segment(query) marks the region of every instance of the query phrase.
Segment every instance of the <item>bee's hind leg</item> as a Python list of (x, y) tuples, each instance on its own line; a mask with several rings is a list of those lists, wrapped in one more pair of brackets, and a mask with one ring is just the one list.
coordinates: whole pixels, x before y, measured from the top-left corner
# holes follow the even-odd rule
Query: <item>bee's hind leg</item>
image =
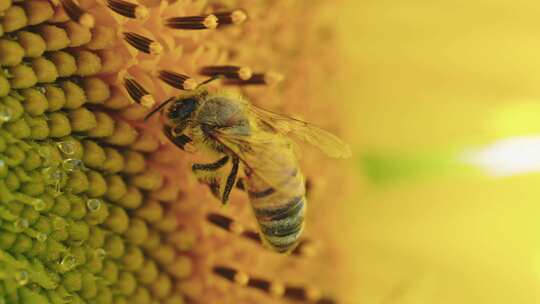
[(227, 179), (225, 186), (225, 187), (222, 198), (222, 203), (225, 204), (227, 203), (228, 199), (233, 187), (237, 182), (238, 173), (239, 165), (239, 161), (238, 157), (234, 156), (232, 158), (232, 167)]

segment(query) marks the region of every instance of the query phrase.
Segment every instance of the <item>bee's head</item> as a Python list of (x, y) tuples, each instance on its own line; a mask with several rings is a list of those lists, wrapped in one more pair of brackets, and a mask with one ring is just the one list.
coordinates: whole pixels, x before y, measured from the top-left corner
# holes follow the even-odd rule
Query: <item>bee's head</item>
[(194, 96), (190, 96), (192, 97), (179, 98), (171, 102), (171, 103), (167, 108), (165, 112), (167, 118), (171, 121), (177, 124), (183, 124), (192, 118), (194, 114), (198, 108), (200, 103), (198, 98)]
[(170, 126), (175, 126), (175, 129), (184, 129), (188, 126), (189, 122), (195, 121), (194, 117), (203, 102), (208, 94), (205, 88), (202, 87), (195, 90), (187, 92), (179, 96), (170, 98), (163, 102), (149, 113), (146, 115), (145, 120), (157, 113), (161, 113), (166, 119), (166, 124)]

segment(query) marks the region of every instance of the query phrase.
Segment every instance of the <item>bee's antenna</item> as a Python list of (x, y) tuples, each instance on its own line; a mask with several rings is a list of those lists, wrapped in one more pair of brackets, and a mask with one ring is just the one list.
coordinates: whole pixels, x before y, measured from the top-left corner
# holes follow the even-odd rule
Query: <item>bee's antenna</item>
[(159, 111), (169, 103), (175, 99), (175, 97), (171, 97), (169, 98), (163, 102), (157, 107), (150, 112), (145, 116), (144, 121), (146, 121), (152, 116)]
[(222, 65), (218, 65), (214, 66), (206, 66), (200, 69), (200, 74), (208, 76), (215, 76), (220, 75), (227, 79), (246, 80), (250, 79), (253, 74), (252, 70), (246, 66)]
[(200, 87), (210, 83), (217, 80), (226, 78), (222, 75), (216, 75), (202, 82), (197, 85), (196, 89), (200, 88)]

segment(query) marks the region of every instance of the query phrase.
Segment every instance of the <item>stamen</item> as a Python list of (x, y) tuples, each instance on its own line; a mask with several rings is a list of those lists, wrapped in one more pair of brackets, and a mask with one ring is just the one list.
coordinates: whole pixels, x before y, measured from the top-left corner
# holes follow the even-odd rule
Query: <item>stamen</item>
[(120, 0), (108, 0), (107, 5), (110, 9), (119, 14), (125, 17), (135, 19), (146, 19), (149, 15), (148, 9), (144, 6)]
[(274, 282), (275, 283), (271, 283), (269, 291), (270, 294), (275, 297), (282, 297), (284, 294), (285, 290), (285, 286), (282, 285), (282, 284)]
[(242, 236), (246, 238), (256, 242), (259, 244), (261, 243), (261, 239), (259, 233), (258, 233), (255, 231), (249, 230), (245, 230), (242, 234)]
[(230, 12), (214, 13), (218, 20), (218, 25), (219, 27), (227, 25), (232, 25), (230, 24), (237, 25), (243, 23), (247, 18), (247, 16), (245, 12), (241, 10), (235, 10)]
[[(302, 301), (306, 301), (310, 300), (311, 301), (315, 301), (319, 299), (317, 298), (309, 298), (308, 295), (309, 293), (307, 288), (291, 286), (287, 286), (285, 289), (284, 296), (285, 297), (296, 300)], [(316, 294), (312, 294), (313, 297)], [(319, 297), (320, 299), (320, 295), (319, 293)]]
[(241, 235), (254, 241), (260, 243), (261, 240), (257, 232), (250, 230), (245, 229), (245, 227), (239, 223), (236, 222), (232, 219), (226, 216), (220, 214), (214, 213), (207, 213), (207, 220), (213, 224), (223, 229), (233, 233), (237, 235)]
[(248, 281), (248, 286), (254, 288), (259, 289), (266, 292), (270, 292), (271, 283), (268, 281), (264, 279), (255, 278), (251, 278), (249, 282)]
[(295, 256), (306, 257), (313, 257), (316, 253), (316, 249), (313, 243), (308, 240), (301, 240), (297, 246), (291, 253), (291, 254)]
[(231, 232), (238, 235), (242, 234), (245, 230), (243, 226), (240, 224), (236, 222), (233, 222), (230, 226), (229, 228)]
[(159, 55), (163, 50), (163, 46), (159, 43), (141, 35), (135, 33), (129, 32), (124, 32), (125, 40), (132, 46), (142, 52), (149, 54), (155, 55)]
[(335, 300), (328, 298), (323, 298), (321, 292), (316, 289), (308, 287), (303, 287), (288, 285), (262, 278), (252, 277), (231, 267), (223, 266), (214, 266), (213, 271), (215, 274), (231, 282), (257, 289), (267, 293), (275, 297), (285, 297), (294, 300), (320, 304), (334, 304)]
[(184, 75), (169, 71), (163, 70), (159, 72), (159, 78), (166, 83), (175, 88), (182, 90), (192, 90), (196, 88), (197, 84), (194, 79)]
[(226, 80), (224, 84), (233, 85), (274, 85), (282, 81), (284, 77), (281, 74), (273, 72), (268, 72), (264, 73), (254, 73), (249, 79), (245, 80), (238, 80), (234, 79)]
[(147, 108), (152, 108), (155, 103), (153, 96), (148, 93), (140, 84), (133, 79), (128, 78), (124, 78), (124, 86), (131, 98), (136, 102), (142, 105)]
[(240, 285), (245, 286), (249, 281), (249, 276), (246, 274), (241, 272), (237, 272), (235, 276), (234, 277), (234, 282)]
[(165, 24), (168, 27), (175, 29), (193, 30), (214, 29), (218, 26), (218, 18), (214, 15), (209, 15), (207, 16), (197, 16), (179, 17), (175, 17), (166, 19)]
[(313, 288), (310, 287), (305, 289), (306, 291), (306, 296), (309, 301), (316, 301), (320, 299), (322, 295), (321, 294), (320, 290)]
[(322, 298), (318, 300), (314, 303), (319, 304), (336, 304), (336, 301), (334, 299), (328, 298)]
[[(215, 213), (207, 213), (207, 220), (211, 223), (221, 228), (234, 234), (239, 235), (251, 241), (255, 242), (260, 245), (262, 241), (259, 233), (253, 230), (247, 229), (241, 224), (236, 222), (231, 218), (221, 214)], [(291, 253), (291, 255), (301, 258), (309, 258), (315, 256), (317, 250), (315, 245), (311, 241), (307, 240), (301, 240), (295, 249)]]
[(213, 272), (218, 275), (232, 282), (234, 282), (240, 285), (247, 285), (250, 280), (248, 275), (229, 267), (220, 266), (216, 266), (213, 268)]
[(237, 272), (235, 269), (229, 267), (219, 266), (215, 266), (214, 268), (213, 266), (213, 271), (215, 274), (220, 276), (232, 282), (234, 282), (235, 274), (236, 276)]
[(84, 26), (88, 28), (93, 28), (95, 24), (95, 20), (93, 16), (87, 13), (82, 9), (72, 0), (60, 0), (63, 7), (68, 16), (74, 21), (79, 23)]
[(250, 79), (252, 76), (252, 71), (249, 67), (229, 66), (208, 66), (201, 69), (200, 74), (207, 76), (218, 76), (222, 75), (229, 79), (246, 80)]
[(233, 222), (233, 220), (232, 219), (222, 215), (215, 213), (208, 213), (207, 216), (207, 220), (214, 224), (215, 225), (222, 228), (223, 229), (230, 231), (230, 228)]

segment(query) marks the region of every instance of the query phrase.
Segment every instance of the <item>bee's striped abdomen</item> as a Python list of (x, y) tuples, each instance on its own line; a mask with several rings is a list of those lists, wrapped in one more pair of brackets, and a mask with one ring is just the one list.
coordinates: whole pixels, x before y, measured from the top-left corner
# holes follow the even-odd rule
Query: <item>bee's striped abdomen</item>
[(305, 188), (301, 174), (297, 174), (289, 179), (287, 188), (292, 191), (277, 191), (269, 186), (261, 191), (254, 191), (254, 184), (265, 184), (254, 182), (252, 178), (248, 183), (250, 183), (250, 189), (249, 194), (255, 215), (259, 224), (261, 235), (265, 242), (278, 252), (286, 252), (292, 250), (297, 244), (303, 229), (306, 206)]
[(255, 213), (260, 225), (261, 231), (265, 238), (277, 251), (282, 252), (290, 250), (297, 242), (302, 231), (303, 227), (305, 208), (305, 196), (299, 196), (295, 197), (285, 204), (275, 209), (255, 209)]

